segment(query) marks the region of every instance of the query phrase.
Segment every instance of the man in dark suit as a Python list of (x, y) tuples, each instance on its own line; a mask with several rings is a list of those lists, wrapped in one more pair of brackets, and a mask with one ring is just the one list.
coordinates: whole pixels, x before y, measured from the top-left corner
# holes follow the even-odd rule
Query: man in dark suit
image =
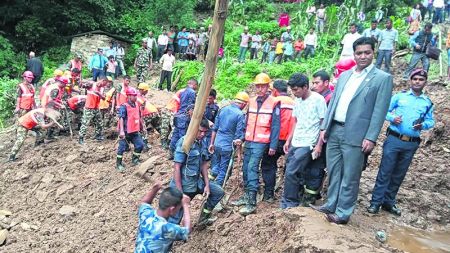
[(339, 224), (347, 223), (355, 207), (359, 189), (359, 184), (365, 158), (373, 149), (384, 121), (389, 105), (393, 84), (393, 79), (391, 75), (374, 67), (372, 63), (374, 54), (375, 41), (371, 38), (362, 37), (356, 40), (353, 45), (354, 55), (357, 64), (355, 68), (343, 73), (339, 79), (335, 91), (329, 104), (328, 110), (321, 127), (321, 140), (327, 142), (326, 156), (329, 179), (328, 197), (326, 203), (322, 206), (310, 206), (321, 212), (326, 213), (328, 221)]

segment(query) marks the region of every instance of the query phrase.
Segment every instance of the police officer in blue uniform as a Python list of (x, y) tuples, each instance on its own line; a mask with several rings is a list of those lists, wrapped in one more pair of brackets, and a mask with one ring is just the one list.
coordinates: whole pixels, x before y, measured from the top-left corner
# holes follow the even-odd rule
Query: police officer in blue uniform
[(400, 186), (404, 179), (415, 153), (418, 148), (421, 141), (419, 133), (423, 130), (427, 130), (433, 127), (435, 123), (433, 119), (433, 104), (429, 98), (423, 93), (427, 80), (427, 72), (422, 69), (417, 69), (411, 72), (410, 79), (410, 83), (411, 89), (395, 94), (392, 98), (386, 119), (391, 123), (387, 131), (387, 137), (383, 146), (383, 154), (376, 181), (372, 194), (371, 205), (366, 209), (369, 213), (374, 214), (378, 213), (380, 207), (384, 210), (397, 216), (401, 216), (401, 210), (396, 205), (396, 196)]

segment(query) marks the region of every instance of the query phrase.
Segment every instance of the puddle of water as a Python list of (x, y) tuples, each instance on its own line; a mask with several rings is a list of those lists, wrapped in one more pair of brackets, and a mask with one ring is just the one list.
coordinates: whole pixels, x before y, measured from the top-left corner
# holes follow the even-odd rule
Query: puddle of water
[(405, 227), (399, 227), (389, 233), (388, 240), (388, 244), (393, 247), (407, 252), (414, 253), (450, 253), (450, 231), (440, 232), (431, 232), (419, 230), (414, 229)]

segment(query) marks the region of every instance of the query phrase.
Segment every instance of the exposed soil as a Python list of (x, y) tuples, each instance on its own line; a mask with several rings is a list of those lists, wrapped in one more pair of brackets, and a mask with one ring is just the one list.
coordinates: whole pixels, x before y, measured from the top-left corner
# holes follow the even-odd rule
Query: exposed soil
[[(157, 179), (167, 184), (172, 174), (171, 162), (166, 159), (166, 152), (159, 148), (157, 134), (152, 137), (153, 148), (142, 156), (143, 161), (153, 156), (160, 156), (145, 176), (148, 181), (134, 175), (138, 167), (131, 167), (131, 153), (125, 155), (126, 173), (120, 173), (115, 170), (115, 155), (117, 146), (113, 127), (106, 132), (109, 139), (100, 143), (90, 139), (93, 134), (87, 136), (87, 143), (83, 147), (77, 144), (76, 138), (62, 137), (56, 141), (33, 149), (34, 138), (30, 135), (19, 154), (17, 163), (6, 163), (7, 156), (15, 138), (14, 131), (1, 135), (0, 210), (10, 210), (13, 214), (7, 217), (0, 213), (0, 227), (10, 227), (6, 243), (0, 247), (0, 252), (133, 252), (137, 225), (137, 211), (140, 199)], [(399, 204), (404, 214), (399, 218), (383, 212), (378, 215), (368, 215), (365, 211), (375, 179), (381, 155), (381, 145), (385, 135), (380, 135), (379, 143), (370, 159), (370, 165), (363, 174), (357, 208), (347, 226), (329, 224), (322, 215), (307, 208), (295, 208), (285, 211), (280, 210), (277, 203), (270, 204), (259, 202), (257, 213), (244, 218), (237, 213), (237, 209), (230, 207), (215, 215), (217, 219), (212, 225), (201, 231), (195, 229), (187, 243), (176, 243), (173, 252), (404, 252), (397, 246), (390, 246), (391, 231), (407, 226), (417, 228), (418, 233), (426, 233), (430, 231), (442, 231), (443, 236), (437, 249), (415, 247), (411, 252), (450, 252), (449, 232), (450, 214), (450, 182), (448, 170), (450, 155), (449, 135), (450, 131), (450, 91), (440, 82), (433, 82), (426, 88), (435, 105), (436, 128), (428, 134), (417, 153), (398, 195)], [(225, 191), (233, 192), (231, 199), (237, 198), (242, 192), (240, 185), (240, 167), (238, 163)], [(152, 99), (155, 104), (164, 105), (172, 95), (167, 92), (152, 91)], [(388, 235), (387, 244), (376, 241), (375, 232), (383, 229)], [(197, 220), (201, 196), (192, 201), (193, 221)], [(402, 88), (399, 81), (397, 89)]]

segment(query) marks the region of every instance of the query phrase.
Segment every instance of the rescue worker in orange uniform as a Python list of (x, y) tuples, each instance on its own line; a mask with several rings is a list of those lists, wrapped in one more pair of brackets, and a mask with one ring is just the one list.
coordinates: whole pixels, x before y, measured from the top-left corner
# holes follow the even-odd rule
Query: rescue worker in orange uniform
[(53, 77), (46, 80), (41, 87), (39, 93), (39, 101), (41, 102), (45, 94), (45, 91), (47, 87), (56, 82), (56, 79), (63, 76), (63, 71), (59, 69), (56, 69), (53, 74)]
[[(18, 121), (17, 135), (15, 143), (12, 149), (9, 157), (9, 161), (13, 161), (16, 160), (16, 156), (23, 144), (30, 130), (36, 133), (35, 147), (43, 143), (44, 142), (42, 132), (41, 134), (40, 128), (45, 129), (53, 126), (61, 115), (57, 111), (50, 108), (37, 108), (39, 109), (34, 109), (28, 112), (24, 115), (19, 118)], [(45, 123), (45, 119), (50, 119), (49, 123)]]
[(114, 118), (116, 109), (115, 110), (117, 91), (116, 93), (116, 88), (112, 86), (114, 85), (109, 86), (108, 84), (108, 86), (104, 88), (105, 95), (105, 99), (101, 99), (99, 107), (101, 113), (101, 117), (103, 122), (103, 126), (107, 128), (109, 128)]
[(119, 146), (117, 152), (116, 168), (121, 172), (124, 171), (125, 167), (122, 161), (123, 157), (123, 153), (129, 148), (129, 142), (133, 143), (134, 147), (134, 151), (132, 157), (132, 161), (133, 165), (139, 164), (140, 155), (144, 147), (144, 143), (140, 134), (142, 128), (145, 134), (146, 132), (142, 118), (140, 114), (140, 109), (137, 100), (138, 93), (135, 89), (131, 87), (127, 89), (127, 93), (128, 101), (120, 106), (118, 113), (119, 121), (118, 120), (119, 142)]
[[(147, 83), (139, 83), (138, 88), (139, 92), (137, 98), (137, 102), (139, 106), (141, 111), (141, 115), (146, 129), (151, 128), (155, 129), (159, 128), (159, 120), (160, 118), (158, 113), (158, 109), (151, 103), (149, 101), (146, 96), (150, 88)], [(144, 143), (144, 149), (147, 150), (151, 148), (151, 146), (148, 142), (147, 135), (141, 131), (142, 136)]]
[(126, 75), (123, 79), (123, 83), (121, 84), (119, 84), (119, 86), (117, 90), (116, 103), (116, 109), (119, 109), (121, 105), (127, 102), (127, 97), (126, 92), (129, 87), (130, 81), (131, 80), (130, 76)]
[(81, 119), (86, 100), (87, 95), (75, 95), (67, 100), (67, 105), (68, 107), (74, 115), (73, 120), (74, 124), (77, 126), (77, 130), (79, 130), (81, 126)]
[(276, 180), (277, 162), (280, 157), (285, 154), (283, 148), (293, 124), (292, 115), (292, 111), (295, 103), (293, 99), (287, 95), (287, 82), (283, 80), (276, 80), (273, 84), (272, 94), (280, 103), (280, 131), (278, 145), (276, 151), (274, 155), (269, 155), (268, 153), (264, 153), (263, 158), (261, 164), (261, 168), (262, 176), (264, 183), (264, 190), (263, 201), (266, 201), (270, 203), (274, 203), (274, 195)]
[[(68, 78), (64, 77), (56, 77), (55, 82), (49, 85), (45, 90), (41, 103), (41, 107), (46, 108), (51, 108), (58, 111), (62, 114), (61, 120), (61, 124), (64, 128), (60, 130), (59, 134), (67, 134), (69, 129), (69, 121), (67, 116), (65, 107), (63, 103), (63, 98), (65, 91), (65, 87), (68, 82)], [(54, 133), (57, 128), (53, 127), (47, 129), (47, 139), (50, 140), (55, 138)]]
[(232, 202), (233, 205), (240, 206), (245, 205), (238, 212), (244, 216), (256, 212), (257, 193), (259, 186), (259, 166), (261, 161), (266, 153), (270, 156), (276, 155), (280, 130), (280, 111), (279, 100), (267, 93), (271, 79), (266, 73), (260, 73), (255, 77), (254, 82), (256, 88), (257, 96), (250, 99), (246, 123), (243, 169), (243, 176), (245, 191), (244, 195), (240, 197), (237, 201)]
[(99, 111), (100, 100), (105, 98), (103, 90), (104, 87), (112, 83), (112, 78), (104, 75), (100, 75), (97, 82), (96, 82), (91, 85), (88, 82), (87, 91), (87, 95), (84, 109), (83, 114), (82, 122), (79, 133), (79, 144), (84, 144), (84, 139), (86, 132), (91, 120), (93, 120), (95, 125), (95, 139), (99, 141), (104, 140), (103, 131), (103, 122), (101, 118), (100, 109)]
[(19, 117), (32, 110), (36, 108), (34, 97), (35, 93), (35, 90), (32, 81), (34, 77), (33, 73), (30, 71), (25, 71), (22, 76), (23, 77), (23, 81), (22, 82), (18, 84), (17, 94), (18, 94), (17, 98), (16, 107), (14, 113), (19, 115)]

